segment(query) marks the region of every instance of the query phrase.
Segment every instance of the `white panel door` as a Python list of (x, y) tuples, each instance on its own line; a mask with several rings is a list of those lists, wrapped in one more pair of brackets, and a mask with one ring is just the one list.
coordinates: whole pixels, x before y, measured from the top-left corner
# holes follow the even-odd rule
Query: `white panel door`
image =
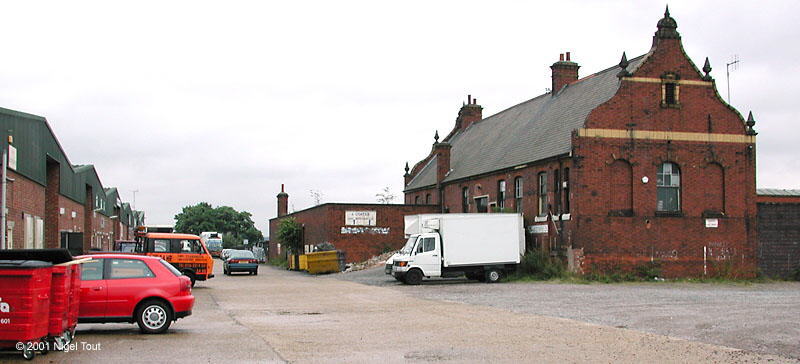
[(32, 215), (24, 214), (24, 249), (33, 249), (34, 245), (34, 224)]
[(38, 216), (34, 218), (35, 231), (34, 248), (39, 249), (44, 249), (44, 220)]

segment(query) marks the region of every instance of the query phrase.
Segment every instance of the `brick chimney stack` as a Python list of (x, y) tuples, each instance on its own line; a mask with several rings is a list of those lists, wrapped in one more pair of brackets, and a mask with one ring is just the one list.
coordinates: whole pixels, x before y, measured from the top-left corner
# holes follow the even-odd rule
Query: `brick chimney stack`
[(468, 99), (466, 104), (463, 104), (458, 114), (456, 121), (456, 128), (462, 130), (467, 128), (473, 123), (478, 121), (482, 119), (482, 108), (477, 102), (477, 98), (473, 99), (469, 94)]
[(288, 212), (288, 194), (284, 190), (284, 183), (281, 186), (281, 192), (277, 196), (277, 217), (285, 216)]
[(436, 142), (433, 147), (437, 160), (437, 184), (440, 185), (450, 170), (450, 160), (452, 144), (445, 142)]
[(565, 58), (565, 54), (560, 54), (559, 61), (555, 63), (550, 67), (552, 71), (552, 83), (551, 94), (555, 95), (565, 86), (578, 80), (578, 69), (581, 67), (576, 63), (571, 61), (570, 56), (570, 52), (566, 52), (566, 60)]

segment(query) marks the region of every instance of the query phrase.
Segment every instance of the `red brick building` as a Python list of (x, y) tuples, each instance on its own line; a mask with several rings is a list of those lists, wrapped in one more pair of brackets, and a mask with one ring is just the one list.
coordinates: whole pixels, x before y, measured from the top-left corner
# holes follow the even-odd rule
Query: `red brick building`
[(72, 165), (49, 125), (43, 117), (0, 108), (0, 128), (3, 132), (0, 145), (9, 151), (8, 179), (6, 195), (7, 219), (5, 234), (7, 248), (70, 248), (75, 254), (93, 249), (111, 250), (115, 240), (132, 238), (132, 228), (144, 222), (144, 214), (139, 211), (133, 211), (128, 204), (122, 203), (116, 188), (104, 188), (93, 165)]
[(393, 204), (337, 203), (326, 203), (288, 214), (288, 194), (282, 191), (278, 196), (278, 217), (269, 220), (269, 258), (284, 256), (287, 252), (286, 246), (278, 239), (278, 226), (283, 219), (291, 217), (303, 226), (303, 239), (306, 251), (311, 251), (316, 244), (331, 243), (337, 249), (345, 252), (345, 258), (347, 263), (363, 261), (387, 251), (400, 249), (405, 242), (404, 231), (404, 216), (418, 214), (437, 212), (439, 208), (435, 205)]
[(756, 272), (755, 132), (752, 114), (746, 119), (718, 95), (708, 59), (700, 70), (684, 51), (677, 24), (667, 11), (658, 22), (650, 51), (629, 61), (624, 53), (619, 65), (579, 78), (579, 66), (567, 53), (552, 65), (552, 91), (485, 118), (478, 102), (470, 97), (458, 113), (454, 129), (439, 142), (438, 133), (429, 156), (405, 172), (405, 203), (426, 201), (437, 204), (445, 212), (488, 212), (505, 209), (524, 213), (528, 247), (540, 249), (564, 257), (573, 271), (586, 273), (632, 269), (656, 263), (664, 276), (697, 276), (719, 274), (752, 275)]

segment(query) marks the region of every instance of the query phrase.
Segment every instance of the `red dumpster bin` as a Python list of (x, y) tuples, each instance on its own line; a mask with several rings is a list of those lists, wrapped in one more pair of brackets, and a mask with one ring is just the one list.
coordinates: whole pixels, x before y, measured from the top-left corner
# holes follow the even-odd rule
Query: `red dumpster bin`
[(72, 266), (56, 265), (52, 267), (52, 278), (50, 300), (50, 312), (48, 332), (51, 342), (59, 344), (54, 346), (57, 349), (62, 346), (67, 340), (65, 333), (69, 329), (68, 320), (68, 315), (70, 306), (72, 279)]
[(71, 278), (72, 280), (70, 292), (69, 307), (67, 317), (68, 321), (67, 326), (69, 335), (67, 338), (68, 341), (72, 341), (78, 321), (78, 317), (80, 304), (81, 271), (81, 264), (75, 264), (70, 266), (72, 270)]
[(34, 260), (0, 260), (0, 348), (12, 348), (17, 349), (17, 343), (24, 342), (23, 356), (27, 359), (33, 359), (36, 350), (47, 351), (35, 344), (43, 343), (47, 336), (52, 275), (52, 263)]

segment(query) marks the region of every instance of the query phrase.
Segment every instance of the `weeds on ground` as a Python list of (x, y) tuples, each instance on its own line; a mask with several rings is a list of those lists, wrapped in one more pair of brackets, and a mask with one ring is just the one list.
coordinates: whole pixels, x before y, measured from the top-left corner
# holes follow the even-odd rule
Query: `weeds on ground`
[(288, 265), (287, 259), (284, 257), (278, 257), (274, 258), (270, 258), (267, 263), (273, 266), (274, 266), (286, 269)]
[(522, 258), (520, 263), (517, 268), (516, 272), (509, 276), (509, 279), (515, 281), (538, 281), (565, 278), (568, 276), (566, 267), (560, 259), (550, 256), (546, 253), (535, 250), (527, 252)]

